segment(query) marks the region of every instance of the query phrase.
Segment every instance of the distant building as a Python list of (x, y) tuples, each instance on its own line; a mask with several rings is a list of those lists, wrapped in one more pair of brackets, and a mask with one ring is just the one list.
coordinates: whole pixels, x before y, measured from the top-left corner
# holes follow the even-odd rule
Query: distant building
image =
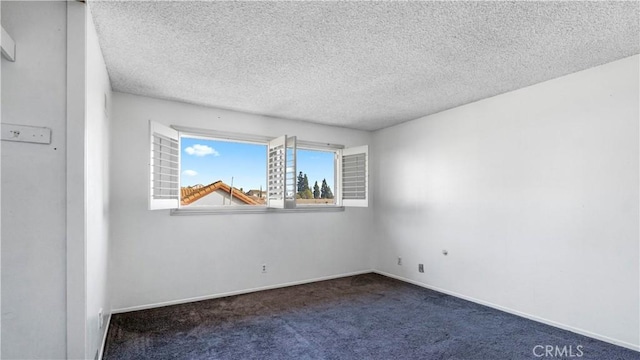
[(246, 195), (258, 198), (265, 199), (266, 197), (266, 191), (262, 190), (257, 190), (253, 189), (246, 192)]

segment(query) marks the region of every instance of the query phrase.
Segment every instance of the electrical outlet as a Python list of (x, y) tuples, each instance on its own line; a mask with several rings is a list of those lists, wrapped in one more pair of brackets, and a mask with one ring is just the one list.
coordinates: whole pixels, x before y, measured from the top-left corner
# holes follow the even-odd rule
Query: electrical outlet
[(104, 309), (100, 308), (98, 314), (98, 325), (99, 329), (102, 329), (104, 324), (103, 315), (103, 310)]
[(402, 265), (402, 259), (403, 258), (399, 257), (397, 259), (397, 265), (401, 265), (400, 266)]
[(418, 264), (418, 270), (420, 273), (424, 273), (424, 265), (422, 264)]
[(267, 266), (266, 264), (262, 264), (262, 273), (267, 273)]

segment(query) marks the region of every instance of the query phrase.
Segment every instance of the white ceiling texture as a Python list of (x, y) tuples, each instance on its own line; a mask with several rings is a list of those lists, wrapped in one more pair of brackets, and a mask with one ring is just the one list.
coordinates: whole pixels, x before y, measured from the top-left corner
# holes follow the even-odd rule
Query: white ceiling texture
[(113, 88), (117, 91), (278, 117), (367, 130), (379, 129), (640, 53), (640, 2), (273, 2), (89, 1)]

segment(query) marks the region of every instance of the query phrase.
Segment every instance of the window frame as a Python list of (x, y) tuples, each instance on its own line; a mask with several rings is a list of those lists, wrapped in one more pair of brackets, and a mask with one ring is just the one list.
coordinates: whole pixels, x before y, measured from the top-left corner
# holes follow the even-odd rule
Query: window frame
[(330, 147), (331, 144), (312, 143), (310, 142), (299, 141), (298, 144), (302, 144), (302, 146), (298, 145), (297, 150), (321, 151), (326, 152), (332, 152), (334, 156), (334, 170), (333, 179), (334, 189), (332, 189), (334, 197), (333, 196), (334, 204), (296, 204), (296, 208), (311, 209), (318, 207), (344, 207), (342, 203), (341, 190), (341, 160), (342, 162), (341, 152), (346, 148), (342, 145), (337, 145), (334, 147)]
[[(342, 184), (343, 152), (354, 148), (347, 148), (343, 145), (300, 140), (294, 137), (288, 138), (294, 138), (297, 158), (297, 149), (334, 152), (334, 195), (335, 203), (330, 205), (326, 204), (295, 204), (294, 198), (293, 206), (289, 205), (281, 208), (269, 207), (268, 201), (265, 205), (256, 205), (252, 206), (236, 205), (191, 207), (183, 207), (180, 203), (180, 195), (178, 199), (178, 207), (169, 209), (171, 215), (188, 215), (227, 214), (238, 213), (282, 213), (307, 212), (327, 212), (344, 211), (345, 207), (357, 206), (356, 207), (368, 206), (368, 145), (356, 148), (366, 148), (366, 157), (367, 161), (366, 174), (367, 193), (365, 202), (350, 206), (347, 201), (342, 199)], [(160, 124), (150, 120), (150, 128), (151, 140), (153, 140), (153, 133), (154, 125), (171, 129), (177, 132), (179, 149), (178, 164), (178, 189), (181, 188), (181, 177), (182, 137), (198, 138), (206, 140), (214, 140), (267, 145), (267, 166), (265, 170), (267, 174), (266, 192), (268, 191), (269, 151), (269, 143), (278, 137), (272, 137), (242, 133), (229, 132), (174, 125), (168, 125)], [(298, 174), (294, 170), (294, 182)], [(152, 208), (150, 199), (150, 210)]]
[[(240, 139), (233, 138), (234, 135), (230, 133), (225, 133), (224, 137), (205, 135), (198, 133), (184, 132), (179, 130), (174, 126), (170, 127), (178, 132), (180, 157), (178, 158), (180, 167), (179, 170), (180, 178), (178, 181), (179, 188), (182, 188), (181, 178), (182, 170), (182, 164), (181, 160), (182, 154), (182, 138), (185, 137), (196, 139), (219, 141), (225, 141), (229, 142), (250, 144), (257, 145), (262, 145), (267, 147), (265, 156), (268, 157), (268, 144), (252, 139), (245, 139), (242, 134), (238, 134), (238, 137), (243, 137)], [(193, 207), (187, 206), (181, 204), (181, 200), (179, 197), (178, 206), (170, 211), (178, 211), (193, 210), (201, 212), (201, 211), (214, 210), (223, 210), (223, 212), (245, 212), (249, 209), (254, 209), (260, 212), (265, 208), (268, 208), (268, 203), (257, 205), (245, 206), (247, 205), (230, 205)], [(233, 184), (229, 184), (230, 187)], [(265, 191), (269, 191), (266, 188)]]

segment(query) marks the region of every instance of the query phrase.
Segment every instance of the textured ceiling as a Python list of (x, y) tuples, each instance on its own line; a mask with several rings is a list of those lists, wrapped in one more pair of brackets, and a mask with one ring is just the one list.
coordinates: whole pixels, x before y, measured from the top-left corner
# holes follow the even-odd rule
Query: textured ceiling
[(118, 91), (248, 112), (367, 130), (382, 128), (632, 55), (640, 53), (639, 2), (188, 2), (143, 2), (139, 1), (107, 2), (89, 1), (113, 88)]

